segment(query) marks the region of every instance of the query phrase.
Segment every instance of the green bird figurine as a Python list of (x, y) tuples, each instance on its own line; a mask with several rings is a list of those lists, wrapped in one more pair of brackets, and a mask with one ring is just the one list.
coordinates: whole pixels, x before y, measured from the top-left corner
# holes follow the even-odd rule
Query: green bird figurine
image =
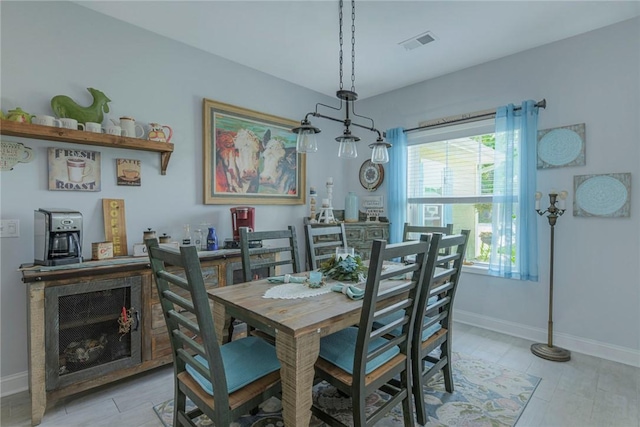
[(102, 91), (92, 88), (87, 88), (93, 98), (93, 103), (87, 107), (83, 107), (79, 105), (68, 96), (58, 95), (52, 98), (51, 103), (52, 109), (59, 118), (71, 118), (76, 120), (80, 123), (94, 122), (102, 124), (104, 117), (103, 113), (109, 113), (108, 102), (112, 102)]

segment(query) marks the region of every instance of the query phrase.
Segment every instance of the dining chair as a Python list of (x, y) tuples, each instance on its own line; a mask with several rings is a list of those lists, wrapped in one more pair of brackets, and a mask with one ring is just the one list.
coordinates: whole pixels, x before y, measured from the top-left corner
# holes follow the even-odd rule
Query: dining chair
[[(425, 273), (420, 297), (417, 303), (417, 311), (411, 346), (412, 384), (418, 424), (425, 425), (427, 421), (423, 390), (424, 386), (431, 377), (439, 371), (443, 372), (446, 392), (452, 393), (454, 389), (451, 364), (453, 305), (470, 231), (462, 230), (460, 234), (448, 235), (433, 233), (426, 262)], [(449, 253), (443, 256), (444, 251)]]
[[(301, 271), (295, 226), (287, 226), (289, 227), (285, 230), (261, 231), (251, 231), (246, 227), (240, 227), (240, 245), (244, 279), (247, 282), (252, 281), (259, 269), (268, 269), (270, 275), (276, 274), (275, 268), (288, 265), (294, 274)], [(261, 247), (253, 247), (253, 242), (262, 242)]]
[[(374, 240), (365, 289), (360, 319), (357, 327), (351, 327), (321, 338), (319, 357), (315, 365), (316, 377), (330, 383), (340, 392), (351, 397), (353, 421), (353, 426), (372, 426), (382, 418), (395, 406), (402, 403), (404, 425), (414, 427), (414, 420), (410, 392), (410, 361), (411, 335), (415, 324), (416, 300), (423, 282), (424, 268), (430, 236), (425, 235), (418, 241), (389, 244), (383, 240)], [(377, 390), (382, 390), (390, 395), (389, 400), (370, 414), (366, 414), (366, 397)], [(342, 422), (323, 410), (319, 402), (313, 402), (312, 411), (319, 419), (332, 426), (345, 426)], [(399, 313), (398, 320), (377, 330), (372, 326), (378, 318)], [(389, 267), (384, 264), (394, 259), (414, 254), (416, 262), (412, 264), (399, 264)], [(384, 337), (390, 330), (397, 328), (401, 333), (388, 339)], [(391, 382), (396, 375), (399, 379), (398, 387), (390, 386)], [(379, 289), (384, 280), (384, 288)]]
[[(405, 221), (403, 229), (403, 241), (417, 240), (420, 234), (437, 233), (441, 233), (447, 235), (453, 234), (453, 224), (450, 223), (445, 226), (421, 226), (411, 225)], [(450, 252), (449, 249), (444, 249), (442, 254), (447, 256)]]
[[(240, 247), (244, 281), (249, 282), (263, 277), (265, 269), (269, 277), (277, 274), (276, 267), (280, 268), (288, 265), (292, 273), (301, 273), (296, 231), (295, 226), (288, 226), (287, 230), (257, 231), (251, 231), (246, 227), (240, 227)], [(235, 318), (232, 318), (229, 328), (229, 340), (233, 335)], [(252, 333), (256, 329), (247, 323), (247, 334)], [(261, 332), (257, 335), (269, 340), (269, 335)], [(255, 243), (260, 242), (259, 248)]]
[(440, 233), (448, 235), (453, 233), (453, 224), (450, 223), (445, 226), (420, 226), (412, 225), (406, 222), (405, 221), (403, 229), (403, 241), (416, 240), (419, 234), (434, 233)]
[[(195, 426), (193, 419), (205, 413), (217, 426), (228, 426), (242, 415), (249, 413), (269, 397), (278, 395), (281, 391), (280, 366), (274, 347), (258, 337), (245, 337), (220, 346), (214, 330), (214, 322), (197, 252), (195, 246), (183, 246), (178, 250), (159, 247), (157, 239), (147, 239), (145, 243), (170, 339), (174, 364), (174, 411), (173, 426)], [(197, 406), (194, 410), (186, 411), (187, 397)]]
[(322, 262), (331, 258), (335, 253), (335, 248), (348, 246), (347, 241), (345, 227), (343, 223), (338, 225), (326, 226), (313, 226), (309, 224), (305, 226), (305, 234), (307, 258), (309, 270), (316, 270)]

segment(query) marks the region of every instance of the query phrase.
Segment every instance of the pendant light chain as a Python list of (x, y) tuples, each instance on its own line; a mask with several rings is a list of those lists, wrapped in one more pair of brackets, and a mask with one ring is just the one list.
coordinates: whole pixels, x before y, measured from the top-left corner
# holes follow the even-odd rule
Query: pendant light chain
[(339, 43), (340, 47), (339, 54), (339, 74), (340, 80), (339, 89), (343, 91), (343, 29), (342, 31), (343, 23), (343, 0), (339, 0)]
[(352, 33), (351, 44), (352, 42), (352, 56), (351, 61), (352, 59), (351, 90), (353, 92), (355, 92), (355, 2), (356, 1), (352, 0), (352, 25), (351, 29)]

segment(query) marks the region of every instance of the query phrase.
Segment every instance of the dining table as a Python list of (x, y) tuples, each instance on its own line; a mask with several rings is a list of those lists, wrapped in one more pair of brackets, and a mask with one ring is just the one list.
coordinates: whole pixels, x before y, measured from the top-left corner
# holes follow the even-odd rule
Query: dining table
[[(319, 295), (294, 298), (285, 294), (275, 292), (283, 285), (276, 283), (271, 283), (267, 278), (255, 281), (237, 284), (208, 290), (208, 295), (213, 303), (214, 326), (219, 344), (228, 342), (228, 330), (232, 318), (241, 319), (257, 329), (274, 337), (277, 356), (281, 364), (282, 398), (282, 410), (284, 425), (299, 427), (308, 426), (311, 418), (312, 392), (314, 380), (314, 366), (319, 354), (320, 340), (323, 337), (359, 323), (363, 300), (352, 300), (343, 293), (333, 292), (325, 288), (326, 292)], [(397, 286), (398, 280), (381, 281), (379, 292), (384, 293), (386, 289)], [(328, 280), (322, 287), (331, 287), (337, 283)], [(385, 305), (391, 304), (401, 297), (387, 299)], [(292, 276), (307, 277), (309, 272), (302, 272)], [(277, 297), (264, 297), (267, 291)], [(364, 289), (364, 282), (356, 286)], [(296, 284), (301, 287), (305, 284)]]

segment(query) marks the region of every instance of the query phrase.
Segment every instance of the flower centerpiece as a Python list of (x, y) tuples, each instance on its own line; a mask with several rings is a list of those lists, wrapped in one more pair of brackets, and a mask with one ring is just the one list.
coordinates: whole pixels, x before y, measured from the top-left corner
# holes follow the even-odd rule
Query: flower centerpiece
[(337, 258), (334, 254), (330, 259), (320, 265), (319, 269), (325, 276), (335, 280), (356, 282), (364, 280), (364, 274), (367, 270), (367, 268), (363, 263), (361, 257), (357, 255), (353, 256), (349, 255)]

